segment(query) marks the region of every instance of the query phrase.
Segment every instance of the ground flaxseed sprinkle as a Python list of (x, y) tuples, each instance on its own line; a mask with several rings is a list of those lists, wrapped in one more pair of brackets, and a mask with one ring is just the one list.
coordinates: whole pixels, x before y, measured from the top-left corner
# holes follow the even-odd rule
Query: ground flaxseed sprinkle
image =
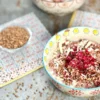
[(3, 48), (14, 49), (21, 47), (25, 44), (26, 44), (29, 39), (30, 36), (28, 31), (24, 28), (16, 26), (10, 26), (12, 27), (8, 27), (4, 29), (4, 30), (0, 32), (0, 46), (5, 47)]

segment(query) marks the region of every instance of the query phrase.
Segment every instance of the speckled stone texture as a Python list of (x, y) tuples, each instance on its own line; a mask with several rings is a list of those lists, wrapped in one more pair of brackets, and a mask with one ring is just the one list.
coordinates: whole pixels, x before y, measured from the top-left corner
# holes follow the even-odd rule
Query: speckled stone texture
[[(45, 72), (43, 68), (39, 70), (11, 84), (0, 89), (0, 100), (81, 100), (100, 100), (100, 96), (93, 97), (89, 98), (80, 98), (69, 96), (65, 94), (64, 94), (55, 88), (49, 80), (46, 73)], [(52, 34), (53, 34), (62, 29), (66, 28), (70, 19), (71, 15), (71, 14), (65, 16), (60, 18), (61, 17), (54, 16), (46, 13), (37, 8), (32, 2), (32, 0), (0, 0), (0, 24), (2, 24), (9, 21), (26, 14), (32, 12), (33, 12), (38, 16), (41, 21), (51, 33)], [(100, 14), (100, 0), (86, 0), (86, 3), (79, 9), (83, 10), (93, 12)]]

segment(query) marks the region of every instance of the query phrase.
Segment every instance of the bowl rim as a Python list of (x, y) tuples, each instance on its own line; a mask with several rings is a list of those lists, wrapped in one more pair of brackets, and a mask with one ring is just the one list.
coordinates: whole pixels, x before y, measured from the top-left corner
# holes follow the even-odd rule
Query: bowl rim
[[(100, 85), (99, 87), (91, 88), (78, 88), (70, 86), (60, 82), (52, 76), (46, 68), (46, 66), (44, 62), (45, 62), (44, 59), (44, 52), (48, 44), (56, 34), (50, 38), (44, 48), (43, 53), (42, 59), (43, 65), (44, 68), (46, 72), (52, 80), (53, 80), (60, 85), (66, 88), (71, 89), (85, 91), (91, 91), (96, 90), (100, 90)], [(58, 34), (59, 34), (65, 30), (68, 29), (66, 30), (77, 28), (81, 28), (79, 29), (84, 28), (82, 29), (87, 28), (96, 30), (100, 30), (95, 28), (82, 26), (77, 26), (75, 27), (67, 28), (62, 30), (57, 33)]]

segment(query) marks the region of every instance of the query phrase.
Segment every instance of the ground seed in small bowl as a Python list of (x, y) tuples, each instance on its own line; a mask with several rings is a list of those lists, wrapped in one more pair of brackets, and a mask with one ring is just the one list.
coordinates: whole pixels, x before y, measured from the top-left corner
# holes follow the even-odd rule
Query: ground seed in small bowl
[(26, 44), (29, 39), (30, 35), (28, 31), (24, 28), (17, 26), (10, 26), (4, 29), (0, 32), (0, 46), (1, 46), (8, 49), (16, 49), (21, 47)]

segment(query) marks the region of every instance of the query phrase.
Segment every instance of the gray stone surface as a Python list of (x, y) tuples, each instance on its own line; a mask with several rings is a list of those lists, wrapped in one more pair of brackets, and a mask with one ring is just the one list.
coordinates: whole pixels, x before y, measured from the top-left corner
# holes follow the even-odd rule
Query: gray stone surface
[[(50, 83), (44, 70), (45, 69), (41, 69), (37, 71), (13, 83), (0, 89), (0, 100), (81, 100), (100, 100), (100, 96), (88, 98), (82, 98), (72, 97), (65, 94), (64, 94), (58, 90)], [(32, 2), (32, 0), (0, 0), (0, 24), (2, 24), (9, 21), (26, 14), (32, 12), (33, 12), (38, 16), (41, 21), (49, 31), (53, 34), (62, 29), (67, 27), (69, 21), (71, 16), (71, 14), (67, 15), (63, 17), (59, 17), (48, 14), (37, 8)], [(85, 0), (87, 1), (83, 7), (80, 9), (87, 11), (95, 12), (96, 13), (100, 13), (100, 9), (99, 4), (100, 4), (100, 0)]]

